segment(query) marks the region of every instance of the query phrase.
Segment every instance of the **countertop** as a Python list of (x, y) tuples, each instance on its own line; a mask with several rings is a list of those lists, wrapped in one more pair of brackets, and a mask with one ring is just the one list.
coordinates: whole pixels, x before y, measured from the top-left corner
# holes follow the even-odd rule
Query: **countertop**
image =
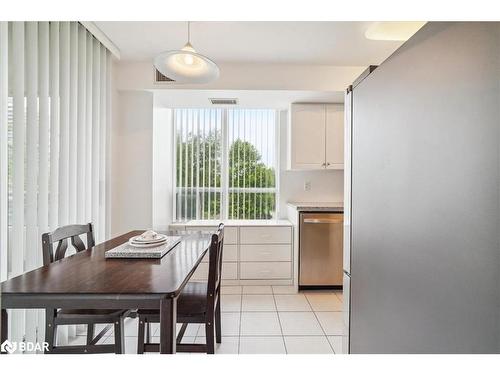
[(173, 227), (177, 226), (202, 227), (214, 227), (218, 226), (221, 222), (228, 226), (292, 226), (292, 224), (289, 220), (283, 219), (285, 220), (192, 220), (185, 222), (180, 222), (174, 223), (169, 226)]
[(343, 212), (344, 207), (343, 202), (288, 202), (288, 205), (294, 208), (299, 211), (314, 211), (312, 212), (320, 211)]

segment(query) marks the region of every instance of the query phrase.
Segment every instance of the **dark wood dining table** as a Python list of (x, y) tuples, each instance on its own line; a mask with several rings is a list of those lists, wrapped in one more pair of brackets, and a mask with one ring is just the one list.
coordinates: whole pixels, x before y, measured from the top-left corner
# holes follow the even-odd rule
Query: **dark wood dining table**
[(160, 353), (176, 353), (176, 303), (178, 297), (208, 250), (211, 238), (208, 233), (196, 232), (177, 232), (168, 234), (181, 236), (181, 242), (160, 259), (117, 259), (105, 258), (105, 252), (122, 244), (144, 231), (132, 231), (61, 260), (34, 270), (1, 283), (1, 342), (7, 339), (7, 309), (45, 309), (49, 308), (86, 309), (159, 309), (161, 317), (160, 322)]

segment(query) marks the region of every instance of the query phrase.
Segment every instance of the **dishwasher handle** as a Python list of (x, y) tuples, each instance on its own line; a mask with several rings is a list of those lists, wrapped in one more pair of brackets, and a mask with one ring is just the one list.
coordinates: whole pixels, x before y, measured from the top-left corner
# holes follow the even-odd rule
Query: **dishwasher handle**
[(302, 220), (304, 221), (302, 222), (309, 224), (339, 224), (343, 223), (343, 220), (341, 219), (315, 219), (307, 218)]

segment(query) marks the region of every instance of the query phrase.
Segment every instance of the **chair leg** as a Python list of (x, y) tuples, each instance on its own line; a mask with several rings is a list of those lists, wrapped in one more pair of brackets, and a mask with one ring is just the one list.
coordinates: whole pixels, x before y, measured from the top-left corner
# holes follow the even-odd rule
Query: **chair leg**
[(115, 349), (115, 353), (118, 354), (124, 354), (124, 319), (125, 318), (121, 317), (115, 321), (114, 328)]
[(221, 343), (221, 313), (220, 298), (220, 294), (219, 297), (217, 301), (215, 312), (215, 327), (216, 341), (217, 343)]
[(214, 335), (214, 331), (213, 320), (212, 318), (212, 322), (209, 322), (205, 323), (206, 336), (206, 340), (207, 354), (215, 354)]
[(49, 344), (48, 345), (47, 349), (45, 350), (45, 354), (50, 353), (50, 351), (54, 348), (55, 344), (56, 336), (56, 326), (54, 322), (55, 320), (55, 313), (56, 313), (54, 309), (46, 309), (46, 317), (45, 338), (45, 342)]
[(95, 325), (93, 324), (88, 324), (87, 327), (87, 345), (91, 345), (91, 343), (94, 337), (95, 331)]
[(145, 319), (141, 316), (139, 316), (138, 329), (138, 335), (137, 350), (137, 354), (143, 354), (144, 352), (145, 329), (145, 325), (146, 325)]

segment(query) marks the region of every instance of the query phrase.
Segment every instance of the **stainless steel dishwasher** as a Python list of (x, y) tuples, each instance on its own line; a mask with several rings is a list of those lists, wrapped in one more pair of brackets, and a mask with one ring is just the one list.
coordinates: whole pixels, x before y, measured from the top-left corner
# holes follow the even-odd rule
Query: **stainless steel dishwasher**
[(342, 286), (343, 278), (343, 213), (305, 213), (300, 213), (299, 242), (299, 287), (323, 287)]

